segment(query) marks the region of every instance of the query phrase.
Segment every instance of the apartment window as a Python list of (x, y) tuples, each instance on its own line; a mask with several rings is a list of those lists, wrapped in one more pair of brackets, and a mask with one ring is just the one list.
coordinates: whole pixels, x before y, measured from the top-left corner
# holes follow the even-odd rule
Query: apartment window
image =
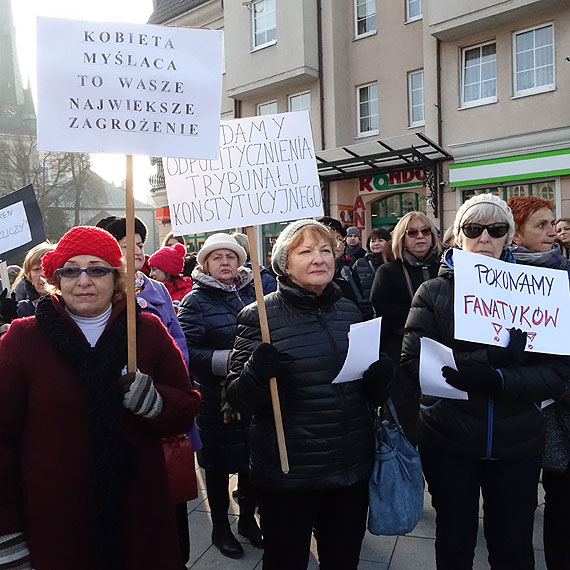
[(366, 136), (378, 134), (379, 130), (378, 101), (378, 87), (377, 83), (374, 83), (357, 88), (358, 108), (358, 136)]
[(293, 95), (289, 97), (288, 108), (289, 106), (289, 111), (295, 111), (310, 110), (311, 103), (310, 96), (310, 92), (305, 92), (307, 93), (302, 93)]
[(10, 169), (10, 158), (8, 154), (0, 152), (0, 169), (1, 171), (5, 171)]
[(496, 51), (496, 43), (490, 43), (463, 50), (462, 57), (462, 98), (461, 103), (462, 107), (472, 106), (497, 101), (497, 96)]
[(422, 0), (406, 0), (406, 20), (410, 21), (422, 18)]
[(251, 7), (253, 42), (253, 47), (256, 48), (274, 43), (276, 40), (276, 11), (275, 0), (256, 0)]
[(357, 38), (372, 34), (376, 31), (376, 0), (354, 0), (355, 12), (355, 37)]
[(408, 74), (408, 90), (409, 112), (409, 126), (420, 126), (425, 124), (424, 111), (424, 72), (423, 70), (414, 72)]
[(260, 116), (264, 115), (277, 114), (277, 101), (272, 101), (270, 102), (262, 103), (257, 106), (257, 115)]
[(221, 120), (232, 120), (234, 117), (234, 113), (233, 111), (229, 111), (221, 114)]
[(554, 72), (554, 32), (552, 24), (541, 27), (520, 32), (514, 34), (514, 45), (513, 49), (514, 63), (514, 92), (515, 96), (538, 93), (554, 89), (555, 85)]

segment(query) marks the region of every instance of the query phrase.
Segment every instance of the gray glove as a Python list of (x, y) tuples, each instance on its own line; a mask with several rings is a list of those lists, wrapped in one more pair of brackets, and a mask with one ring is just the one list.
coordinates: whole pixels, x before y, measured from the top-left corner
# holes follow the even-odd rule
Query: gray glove
[(123, 375), (120, 380), (120, 386), (123, 393), (123, 405), (134, 414), (149, 419), (156, 417), (162, 411), (162, 398), (154, 386), (152, 378), (147, 375), (137, 371), (136, 373), (128, 373)]

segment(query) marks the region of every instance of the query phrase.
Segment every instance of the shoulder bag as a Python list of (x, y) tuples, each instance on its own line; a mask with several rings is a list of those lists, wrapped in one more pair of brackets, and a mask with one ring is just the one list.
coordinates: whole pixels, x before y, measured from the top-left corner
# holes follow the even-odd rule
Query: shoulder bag
[(383, 420), (376, 434), (377, 443), (372, 474), (369, 483), (369, 506), (368, 529), (373, 535), (403, 535), (412, 531), (420, 520), (423, 512), (424, 478), (419, 453), (406, 438), (391, 399), (385, 402), (394, 421)]

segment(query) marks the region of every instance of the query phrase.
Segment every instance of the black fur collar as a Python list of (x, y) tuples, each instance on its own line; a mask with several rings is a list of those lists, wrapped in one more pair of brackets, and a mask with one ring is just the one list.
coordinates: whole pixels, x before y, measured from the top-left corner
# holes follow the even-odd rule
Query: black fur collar
[(36, 318), (54, 349), (77, 372), (77, 381), (84, 385), (89, 428), (96, 472), (95, 478), (97, 570), (119, 570), (123, 567), (122, 560), (124, 540), (123, 507), (123, 491), (134, 474), (136, 461), (135, 450), (126, 439), (125, 428), (126, 413), (122, 405), (122, 400), (117, 381), (127, 361), (126, 310), (115, 307), (108, 324), (95, 347), (91, 347), (76, 325), (66, 312), (62, 301), (56, 296), (43, 298), (36, 309)]

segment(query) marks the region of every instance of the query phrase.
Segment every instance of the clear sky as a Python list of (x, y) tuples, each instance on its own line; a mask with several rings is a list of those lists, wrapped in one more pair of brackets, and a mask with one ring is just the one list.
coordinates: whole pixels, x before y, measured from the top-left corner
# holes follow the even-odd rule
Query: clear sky
[[(152, 0), (12, 0), (12, 8), (17, 41), (19, 62), (24, 87), (29, 79), (35, 95), (36, 43), (36, 16), (46, 16), (79, 20), (127, 22), (132, 23), (146, 23), (153, 10)], [(92, 156), (92, 168), (107, 180), (120, 184), (125, 178), (125, 158), (121, 155), (100, 154)], [(148, 177), (153, 171), (148, 157), (136, 156), (134, 160), (134, 192), (136, 197), (147, 201)]]

